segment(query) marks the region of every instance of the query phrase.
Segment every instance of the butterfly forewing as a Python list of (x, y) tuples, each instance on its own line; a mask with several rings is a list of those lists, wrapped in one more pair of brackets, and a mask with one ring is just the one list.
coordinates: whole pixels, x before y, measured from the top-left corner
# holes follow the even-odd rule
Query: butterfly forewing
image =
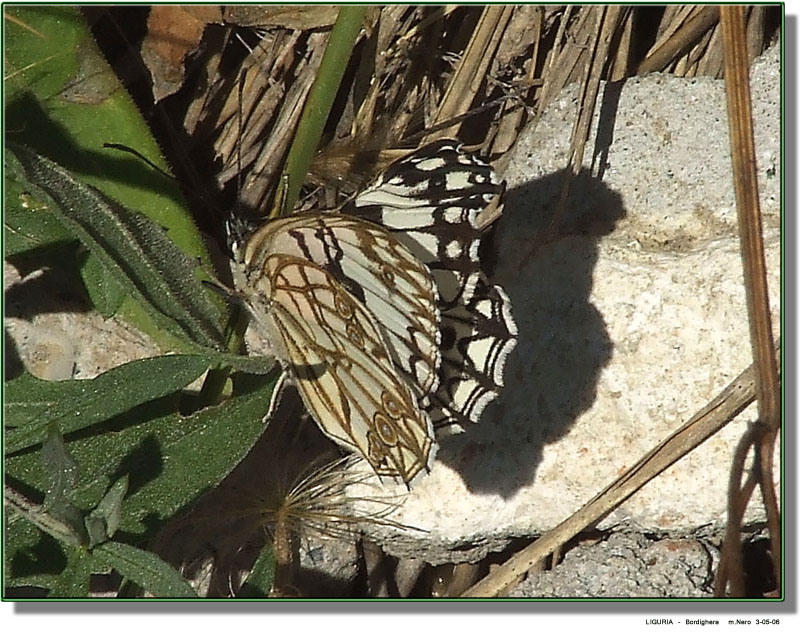
[(423, 397), (438, 387), (440, 358), (437, 299), (436, 287), (427, 268), (398, 239), (383, 228), (359, 219), (333, 214), (297, 214), (268, 224), (253, 236), (248, 244), (246, 257), (252, 262), (269, 253), (281, 253), (301, 257), (322, 267), (375, 316), (394, 363), (408, 381), (416, 396)]

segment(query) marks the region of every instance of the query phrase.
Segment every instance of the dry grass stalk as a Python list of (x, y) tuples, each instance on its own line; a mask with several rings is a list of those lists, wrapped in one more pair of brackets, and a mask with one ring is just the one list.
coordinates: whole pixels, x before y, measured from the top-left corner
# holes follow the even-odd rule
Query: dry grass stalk
[[(517, 95), (519, 101), (524, 107), (514, 104), (510, 109), (506, 104), (501, 107), (493, 137), (487, 147), (489, 156), (504, 156), (513, 146), (528, 117), (528, 104), (534, 104), (537, 84), (541, 87), (541, 82), (536, 80), (536, 73), (539, 63), (544, 25), (544, 8), (540, 6), (528, 7), (532, 12), (532, 28), (528, 28), (519, 38), (526, 46), (518, 53), (524, 56), (529, 44), (532, 49), (528, 61), (528, 69)], [(511, 26), (523, 15), (521, 7), (516, 7), (511, 20)], [(503, 166), (498, 162), (495, 166), (499, 171), (503, 171)], [(524, 62), (520, 65), (524, 68)]]
[(781, 559), (780, 520), (773, 478), (773, 451), (780, 428), (780, 389), (776, 364), (771, 345), (772, 329), (770, 314), (761, 218), (759, 202), (749, 82), (749, 69), (743, 9), (740, 5), (721, 7), (721, 23), (725, 54), (725, 70), (734, 182), (747, 303), (756, 373), (756, 396), (758, 404), (759, 424), (753, 428), (744, 447), (752, 446), (756, 453), (754, 472), (739, 494), (741, 465), (734, 464), (732, 479), (731, 511), (716, 588), (717, 594), (724, 595), (728, 580), (732, 580), (731, 593), (740, 597), (744, 592), (742, 577), (735, 564), (740, 559), (733, 554), (739, 549), (739, 511), (747, 505), (755, 481), (759, 483), (767, 512), (775, 579), (779, 592), (781, 588), (780, 565)]
[[(513, 7), (493, 5), (484, 7), (482, 16), (459, 62), (440, 103), (433, 125), (453, 118), (467, 111), (470, 105), (478, 94), (513, 11)], [(438, 131), (427, 138), (431, 141), (454, 136), (457, 131), (457, 126)]]
[[(640, 61), (633, 57), (641, 47), (640, 15), (645, 7), (556, 6), (548, 7), (413, 7), (393, 5), (370, 10), (349, 80), (343, 88), (343, 104), (328, 124), (333, 134), (324, 140), (311, 183), (341, 186), (350, 194), (398, 155), (383, 153), (410, 140), (454, 135), (457, 127), (470, 143), (489, 148), (496, 159), (512, 147), (520, 130), (572, 81), (586, 82), (587, 66), (592, 68), (592, 79), (623, 80)], [(282, 162), (327, 37), (328, 15), (320, 23), (311, 12), (280, 10), (244, 17), (231, 13), (225, 17), (240, 24), (261, 24), (260, 41), (241, 73), (220, 62), (225, 55), (210, 55), (205, 72), (213, 92), (197, 97), (186, 116), (187, 130), (194, 130), (200, 120), (220, 138), (214, 144), (224, 164), (218, 180), (221, 187), (235, 178), (240, 163), (245, 173), (243, 206), (264, 210), (279, 181)], [(688, 74), (716, 71), (721, 59), (713, 26), (717, 14), (716, 7), (667, 6), (659, 16), (659, 36), (638, 71), (679, 67)], [(752, 11), (747, 33), (754, 52), (763, 40), (766, 9)], [(491, 117), (473, 115), (464, 126), (459, 118), (471, 107), (492, 102), (502, 95), (518, 98), (495, 106)], [(619, 13), (614, 30), (604, 32), (600, 51), (599, 18), (610, 13)], [(452, 120), (457, 122), (430, 135), (435, 124)], [(227, 37), (228, 47), (241, 46), (237, 37)], [(235, 89), (239, 75), (244, 75), (245, 89)], [(335, 200), (329, 192), (320, 196), (328, 203)], [(459, 59), (451, 74), (447, 61)], [(576, 140), (572, 148), (580, 154)]]
[(628, 77), (630, 73), (629, 69), (633, 52), (634, 34), (634, 28), (633, 11), (626, 11), (621, 21), (621, 27), (619, 37), (616, 44), (609, 52), (609, 57), (612, 63), (609, 65), (607, 81), (614, 82), (620, 81)]
[(660, 40), (637, 69), (637, 74), (645, 74), (651, 72), (664, 70), (670, 64), (685, 54), (719, 19), (719, 7), (713, 6), (709, 7), (690, 7), (691, 15), (683, 25), (673, 31), (675, 24), (671, 24), (665, 37)]
[(591, 53), (587, 60), (586, 74), (581, 86), (578, 115), (574, 125), (569, 158), (567, 167), (569, 172), (564, 184), (557, 209), (550, 224), (550, 232), (556, 227), (565, 207), (571, 179), (579, 173), (582, 168), (585, 147), (588, 140), (604, 68), (609, 55), (611, 42), (625, 14), (625, 9), (617, 5), (607, 7), (596, 7), (596, 36), (591, 46)]
[(584, 61), (594, 22), (592, 14), (596, 7), (585, 8), (578, 11), (574, 26), (567, 35), (567, 26), (572, 22), (571, 17), (575, 7), (568, 5), (560, 22), (554, 44), (548, 56), (547, 67), (542, 76), (542, 87), (538, 97), (537, 113), (541, 113), (546, 105), (572, 80), (576, 68)]

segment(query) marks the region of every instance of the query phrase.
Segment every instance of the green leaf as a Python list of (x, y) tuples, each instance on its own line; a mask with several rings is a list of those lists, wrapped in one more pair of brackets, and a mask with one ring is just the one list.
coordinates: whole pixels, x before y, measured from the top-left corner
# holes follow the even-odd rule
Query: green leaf
[(14, 507), (6, 502), (4, 517), (5, 524), (3, 557), (4, 573), (4, 580), (7, 587), (31, 586), (49, 589), (68, 562), (65, 553), (65, 545), (51, 535), (40, 530), (39, 527), (17, 512)]
[(41, 249), (47, 246), (74, 240), (72, 237), (49, 209), (51, 202), (45, 194), (37, 190), (32, 192), (20, 163), (10, 153), (5, 154), (5, 181), (4, 248), (4, 256), (8, 258), (18, 254)]
[(113, 536), (119, 526), (122, 513), (122, 503), (128, 488), (128, 476), (124, 475), (111, 487), (97, 506), (86, 519), (87, 530), (90, 540), (90, 547), (100, 543)]
[(5, 131), (8, 139), (28, 146), (53, 160), (129, 208), (140, 210), (169, 232), (171, 238), (184, 252), (209, 266), (210, 261), (201, 237), (188, 213), (176, 182), (151, 168), (142, 161), (103, 146), (109, 142), (133, 147), (163, 170), (168, 170), (159, 147), (132, 100), (99, 51), (79, 10), (67, 5), (30, 5), (5, 6), (4, 41)]
[(44, 503), (45, 509), (50, 509), (56, 503), (62, 503), (69, 500), (68, 495), (74, 489), (78, 474), (77, 465), (70, 455), (56, 426), (48, 426), (47, 435), (42, 447), (42, 458), (49, 480)]
[(107, 537), (105, 523), (102, 518), (90, 515), (84, 518), (84, 524), (87, 537), (87, 546), (90, 548), (102, 543), (106, 541)]
[[(174, 243), (201, 267), (211, 270), (211, 260), (175, 180), (152, 168), (142, 161), (105, 146), (114, 143), (134, 148), (164, 171), (169, 171), (158, 146), (132, 100), (99, 51), (79, 10), (74, 7), (30, 4), (4, 7), (4, 51), (5, 125), (6, 139), (33, 148), (39, 154), (49, 158), (128, 209), (140, 211), (166, 230)], [(13, 171), (12, 158), (6, 152), (7, 188), (4, 200), (6, 256), (63, 240), (67, 235), (51, 210), (52, 204), (35, 192), (24, 176)], [(89, 295), (105, 316), (118, 304), (118, 290), (110, 288), (109, 280), (99, 275), (91, 256), (83, 273)], [(125, 298), (120, 313), (129, 321), (154, 337), (167, 349), (180, 348), (132, 298)], [(223, 302), (213, 299), (221, 309)]]
[[(220, 405), (207, 408), (187, 418), (175, 413), (173, 403), (162, 400), (148, 403), (115, 420), (114, 425), (100, 427), (94, 435), (83, 435), (67, 442), (68, 450), (80, 467), (80, 475), (72, 496), (73, 502), (85, 512), (95, 507), (114, 482), (126, 474), (129, 478), (129, 490), (123, 505), (119, 531), (138, 536), (137, 540), (147, 540), (174, 515), (189, 504), (203, 492), (219, 483), (244, 457), (263, 432), (274, 381), (261, 377), (247, 377), (250, 385), (242, 387), (242, 393)], [(30, 489), (43, 491), (48, 481), (36, 452), (28, 452), (6, 458), (6, 472), (9, 477)]]
[(154, 554), (123, 543), (108, 541), (94, 549), (93, 556), (112, 567), (121, 575), (157, 597), (168, 598), (184, 598), (197, 597), (196, 593), (185, 579), (174, 569)]
[(48, 597), (53, 598), (80, 599), (88, 597), (93, 560), (92, 555), (83, 548), (70, 548), (68, 552), (68, 564), (55, 581)]
[(239, 597), (254, 598), (267, 598), (274, 584), (276, 565), (273, 547), (271, 543), (263, 548), (250, 572), (240, 590)]
[(144, 216), (130, 211), (95, 188), (82, 183), (62, 167), (25, 147), (9, 143), (8, 147), (22, 165), (33, 189), (40, 188), (53, 200), (51, 210), (66, 229), (84, 244), (99, 261), (108, 274), (148, 312), (150, 318), (164, 330), (179, 338), (184, 338), (210, 348), (221, 348), (224, 342), (220, 327), (221, 314), (195, 275), (195, 263), (176, 247), (161, 228)]
[[(63, 503), (60, 499), (51, 505), (52, 509), (47, 509), (42, 505), (36, 504), (8, 485), (5, 485), (4, 500), (6, 509), (14, 512), (18, 515), (13, 517), (19, 526), (22, 518), (66, 545), (76, 547), (86, 544), (87, 540), (80, 511), (76, 506), (68, 502)], [(7, 541), (6, 545), (12, 553), (19, 546)], [(39, 480), (44, 482), (44, 487), (48, 485), (48, 477), (46, 473)], [(39, 458), (38, 452), (34, 457)]]
[[(210, 261), (197, 230), (185, 210), (175, 183), (140, 161), (103, 147), (108, 142), (131, 146), (163, 167), (158, 150), (127, 94), (112, 75), (95, 46), (79, 12), (67, 6), (28, 6), (6, 7), (5, 129), (14, 151), (5, 153), (7, 182), (4, 232), (11, 255), (34, 258), (55, 246), (74, 258), (78, 238), (90, 252), (80, 269), (90, 296), (104, 315), (111, 315), (121, 304), (124, 315), (174, 349), (184, 346), (201, 354), (141, 361), (151, 366), (115, 369), (91, 381), (50, 383), (23, 376), (7, 384), (6, 479), (20, 495), (6, 516), (6, 556), (12, 558), (10, 584), (60, 585), (59, 595), (83, 588), (82, 568), (67, 545), (81, 542), (70, 527), (35, 503), (56, 489), (64, 495), (58, 502), (82, 518), (94, 544), (113, 534), (117, 541), (142, 544), (205, 491), (219, 483), (247, 453), (263, 430), (274, 381), (267, 377), (249, 378), (244, 391), (221, 406), (204, 409), (187, 418), (178, 413), (174, 393), (213, 363), (264, 373), (274, 368), (274, 361), (221, 353), (220, 310), (196, 281)], [(119, 572), (155, 593), (168, 594), (154, 577), (159, 568), (148, 554), (131, 556), (133, 547), (102, 542), (94, 551), (115, 550)], [(65, 434), (66, 450), (49, 451), (49, 470), (60, 465), (60, 484), (54, 483), (37, 448), (52, 422)], [(66, 484), (70, 479), (65, 456), (71, 456), (80, 469), (71, 492)]]
[[(182, 420), (179, 425), (172, 424), (167, 434), (160, 434), (157, 440), (160, 471), (157, 477), (143, 484), (128, 496), (123, 511), (122, 530), (138, 534), (152, 530), (154, 509), (164, 521), (185, 507), (203, 492), (217, 485), (246, 455), (265, 430), (264, 418), (268, 411), (273, 382), (265, 382), (263, 378), (258, 378), (252, 391), (234, 398), (218, 406), (213, 406)], [(142, 456), (141, 470), (151, 470), (155, 467), (151, 458)]]
[[(185, 418), (173, 412), (158, 414), (169, 403), (163, 400), (141, 406), (114, 425), (100, 430), (100, 434), (80, 437), (67, 442), (69, 453), (80, 467), (80, 474), (71, 498), (76, 508), (85, 515), (103, 499), (110, 504), (121, 478), (128, 477), (130, 484), (123, 503), (116, 540), (139, 545), (146, 544), (166, 523), (185, 510), (204, 492), (218, 484), (245, 456), (264, 431), (264, 415), (268, 412), (273, 383), (261, 377), (245, 377), (241, 393), (224, 404), (209, 408)], [(58, 547), (45, 532), (69, 545), (86, 544), (71, 535), (72, 529), (7, 488), (7, 525), (5, 549), (9, 578), (16, 587), (27, 583), (46, 586), (57, 559), (49, 552)], [(26, 452), (6, 458), (6, 482), (25, 490), (44, 492), (48, 484), (48, 475), (42, 464), (40, 452)], [(93, 536), (97, 540), (102, 528), (89, 513)], [(46, 545), (51, 545), (48, 552), (41, 549)], [(113, 513), (103, 511), (110, 520)]]
[(48, 515), (62, 522), (69, 530), (63, 533), (60, 527), (54, 535), (70, 544), (86, 544), (88, 537), (85, 532), (81, 511), (71, 502), (71, 496), (78, 478), (78, 466), (69, 453), (56, 426), (50, 426), (41, 453), (44, 469), (48, 477), (41, 517)]
[(5, 449), (8, 454), (42, 442), (50, 424), (56, 424), (64, 435), (93, 425), (123, 413), (138, 405), (176, 392), (199, 377), (208, 367), (208, 359), (191, 355), (170, 355), (134, 361), (117, 367), (90, 380), (45, 381), (26, 374), (5, 384), (5, 422), (6, 430)]
[(104, 318), (110, 318), (118, 313), (126, 297), (125, 286), (121, 284), (108, 272), (99, 259), (91, 254), (86, 254), (85, 260), (81, 267), (81, 274), (85, 283), (85, 287), (90, 297), (92, 304)]

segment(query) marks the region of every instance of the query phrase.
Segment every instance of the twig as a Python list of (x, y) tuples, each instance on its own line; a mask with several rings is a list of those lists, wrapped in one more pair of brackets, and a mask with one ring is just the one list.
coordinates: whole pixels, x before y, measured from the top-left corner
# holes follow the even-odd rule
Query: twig
[[(749, 68), (743, 6), (725, 6), (720, 8), (720, 22), (724, 50), (726, 89), (731, 145), (732, 165), (751, 341), (756, 371), (756, 394), (760, 425), (754, 426), (752, 440), (756, 455), (752, 470), (761, 489), (767, 513), (774, 572), (777, 588), (781, 589), (781, 569), (780, 514), (778, 510), (772, 471), (772, 459), (775, 443), (780, 426), (780, 396), (777, 366), (771, 349), (772, 330), (757, 180), (749, 80)], [(734, 532), (732, 528), (727, 534), (724, 553), (734, 548), (731, 542)], [(716, 588), (723, 592), (726, 586), (724, 576)], [(741, 585), (736, 584), (731, 593), (743, 592)], [(718, 574), (734, 575), (731, 570), (721, 571)]]

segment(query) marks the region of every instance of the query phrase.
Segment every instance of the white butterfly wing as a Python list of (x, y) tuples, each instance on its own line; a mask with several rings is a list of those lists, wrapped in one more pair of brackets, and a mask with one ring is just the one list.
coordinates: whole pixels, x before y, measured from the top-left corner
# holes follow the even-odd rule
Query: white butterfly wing
[(251, 260), (257, 257), (256, 249), (249, 245), (258, 245), (258, 253), (282, 253), (299, 256), (323, 268), (365, 306), (376, 319), (394, 363), (414, 390), (416, 396), (422, 398), (436, 390), (439, 380), (438, 368), (441, 360), (436, 287), (427, 268), (394, 236), (385, 229), (362, 220), (331, 213), (327, 214), (298, 214), (269, 223), (252, 237), (248, 247)]
[[(418, 402), (437, 387), (440, 360), (435, 289), (428, 270), (385, 230), (358, 219), (339, 219), (334, 215), (297, 215), (265, 224), (247, 243), (237, 283), (254, 317), (268, 337), (311, 415), (324, 433), (339, 444), (362, 455), (379, 475), (401, 477), (407, 484), (422, 470), (430, 468), (436, 449), (430, 416)], [(396, 357), (407, 363), (402, 371), (396, 362)]]

